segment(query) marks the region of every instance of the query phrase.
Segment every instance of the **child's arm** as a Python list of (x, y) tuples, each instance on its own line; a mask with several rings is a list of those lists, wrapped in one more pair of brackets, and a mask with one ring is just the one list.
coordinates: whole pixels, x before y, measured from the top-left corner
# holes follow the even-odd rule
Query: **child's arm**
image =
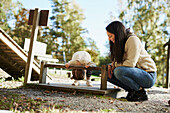
[(67, 63), (65, 65), (66, 68), (69, 68), (70, 65), (76, 65), (77, 61), (71, 61), (73, 60), (70, 61)]
[(84, 66), (87, 68), (90, 67), (96, 67), (96, 64), (94, 62), (90, 62)]

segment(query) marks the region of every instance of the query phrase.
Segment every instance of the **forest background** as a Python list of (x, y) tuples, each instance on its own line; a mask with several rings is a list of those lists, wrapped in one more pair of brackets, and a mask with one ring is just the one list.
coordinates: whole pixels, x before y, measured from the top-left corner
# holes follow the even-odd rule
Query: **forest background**
[[(166, 76), (165, 72), (167, 59), (167, 47), (165, 48), (162, 46), (169, 40), (170, 36), (169, 32), (170, 30), (170, 0), (128, 0), (124, 3), (123, 0), (117, 0), (119, 5), (124, 7), (120, 7), (118, 17), (114, 15), (113, 10), (108, 16), (110, 17), (109, 20), (102, 20), (108, 23), (114, 20), (118, 20), (122, 21), (125, 25), (129, 26), (134, 32), (141, 40), (145, 48), (152, 57), (156, 63), (158, 71), (157, 72), (158, 74), (157, 85), (162, 85), (162, 77)], [(48, 0), (51, 1), (52, 14), (49, 18), (51, 22), (51, 24), (47, 26), (39, 26), (39, 30), (37, 40), (47, 44), (47, 54), (51, 54), (53, 52), (64, 51), (66, 55), (66, 61), (70, 60), (72, 55), (77, 51), (83, 50), (89, 52), (92, 57), (92, 61), (96, 63), (98, 67), (99, 66), (110, 63), (109, 52), (104, 56), (101, 56), (100, 52), (97, 46), (95, 41), (90, 37), (86, 37), (82, 34), (88, 33), (88, 29), (83, 27), (82, 24), (86, 17), (84, 16), (83, 11), (80, 6), (73, 1), (75, 0), (69, 1), (71, 0)], [(30, 38), (31, 32), (31, 27), (28, 23), (29, 9), (24, 8), (22, 3), (18, 1), (14, 2), (11, 0), (0, 0), (0, 27), (6, 32), (23, 48), (24, 46), (24, 42), (25, 38)], [(109, 42), (104, 42), (109, 51)], [(15, 22), (15, 25), (13, 26), (10, 25), (11, 20)], [(54, 58), (58, 58), (55, 55)]]

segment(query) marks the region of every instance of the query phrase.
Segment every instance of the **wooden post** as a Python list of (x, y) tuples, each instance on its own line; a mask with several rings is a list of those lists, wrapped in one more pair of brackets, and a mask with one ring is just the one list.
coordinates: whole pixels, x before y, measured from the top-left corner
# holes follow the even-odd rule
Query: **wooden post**
[(37, 8), (35, 8), (33, 20), (32, 31), (31, 36), (29, 49), (28, 53), (28, 57), (26, 65), (25, 74), (24, 82), (25, 84), (29, 82), (31, 78), (32, 68), (34, 57), (34, 44), (37, 38), (38, 29), (39, 19), (39, 9)]
[(41, 61), (41, 63), (40, 67), (41, 65), (40, 70), (39, 83), (42, 83), (42, 80), (44, 68), (44, 61)]
[(169, 88), (169, 83), (170, 69), (170, 43), (168, 46), (167, 60), (167, 66), (166, 79), (166, 86), (164, 87)]
[(47, 75), (47, 68), (49, 67), (44, 67), (45, 63), (46, 62), (42, 61), (41, 64), (40, 72), (39, 83), (44, 83), (45, 84), (46, 83)]
[(167, 45), (168, 47), (168, 49), (167, 52), (168, 50), (167, 55), (167, 61), (166, 74), (166, 81), (165, 88), (169, 88), (169, 83), (170, 69), (170, 38), (169, 41), (165, 44), (164, 45), (164, 49)]
[(103, 90), (107, 90), (107, 73), (108, 75), (107, 65), (102, 65), (101, 72), (101, 85), (100, 89)]

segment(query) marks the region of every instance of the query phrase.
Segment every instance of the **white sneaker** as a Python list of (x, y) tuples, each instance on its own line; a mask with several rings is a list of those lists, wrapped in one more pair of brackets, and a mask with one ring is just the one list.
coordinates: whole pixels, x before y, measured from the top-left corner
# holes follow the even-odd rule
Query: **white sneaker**
[(93, 86), (92, 82), (89, 80), (87, 80), (86, 83), (86, 85), (91, 87), (92, 86)]
[(79, 86), (80, 85), (79, 81), (75, 80), (73, 84), (71, 85), (75, 86)]

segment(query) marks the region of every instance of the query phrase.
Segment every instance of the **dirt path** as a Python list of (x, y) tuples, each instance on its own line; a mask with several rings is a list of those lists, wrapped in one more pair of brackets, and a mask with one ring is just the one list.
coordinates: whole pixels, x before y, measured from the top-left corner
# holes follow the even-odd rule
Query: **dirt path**
[(170, 113), (170, 104), (169, 106), (168, 102), (170, 99), (170, 89), (161, 88), (155, 87), (148, 89), (147, 90), (149, 98), (149, 100), (148, 101), (140, 102), (128, 102), (128, 101), (105, 97), (103, 97), (95, 95), (91, 95), (79, 93), (73, 92), (75, 93), (70, 93), (55, 91), (48, 91), (48, 93), (45, 92), (47, 92), (46, 90), (30, 88), (25, 88), (19, 89), (16, 87), (23, 86), (22, 82), (11, 81), (8, 81), (4, 82), (0, 82), (0, 92), (7, 92), (7, 91), (24, 95), (33, 99), (38, 98), (48, 101), (49, 105), (51, 104), (62, 105), (62, 107), (57, 111), (60, 112), (72, 112), (70, 111), (79, 112), (132, 112), (137, 113), (135, 112), (146, 113)]

